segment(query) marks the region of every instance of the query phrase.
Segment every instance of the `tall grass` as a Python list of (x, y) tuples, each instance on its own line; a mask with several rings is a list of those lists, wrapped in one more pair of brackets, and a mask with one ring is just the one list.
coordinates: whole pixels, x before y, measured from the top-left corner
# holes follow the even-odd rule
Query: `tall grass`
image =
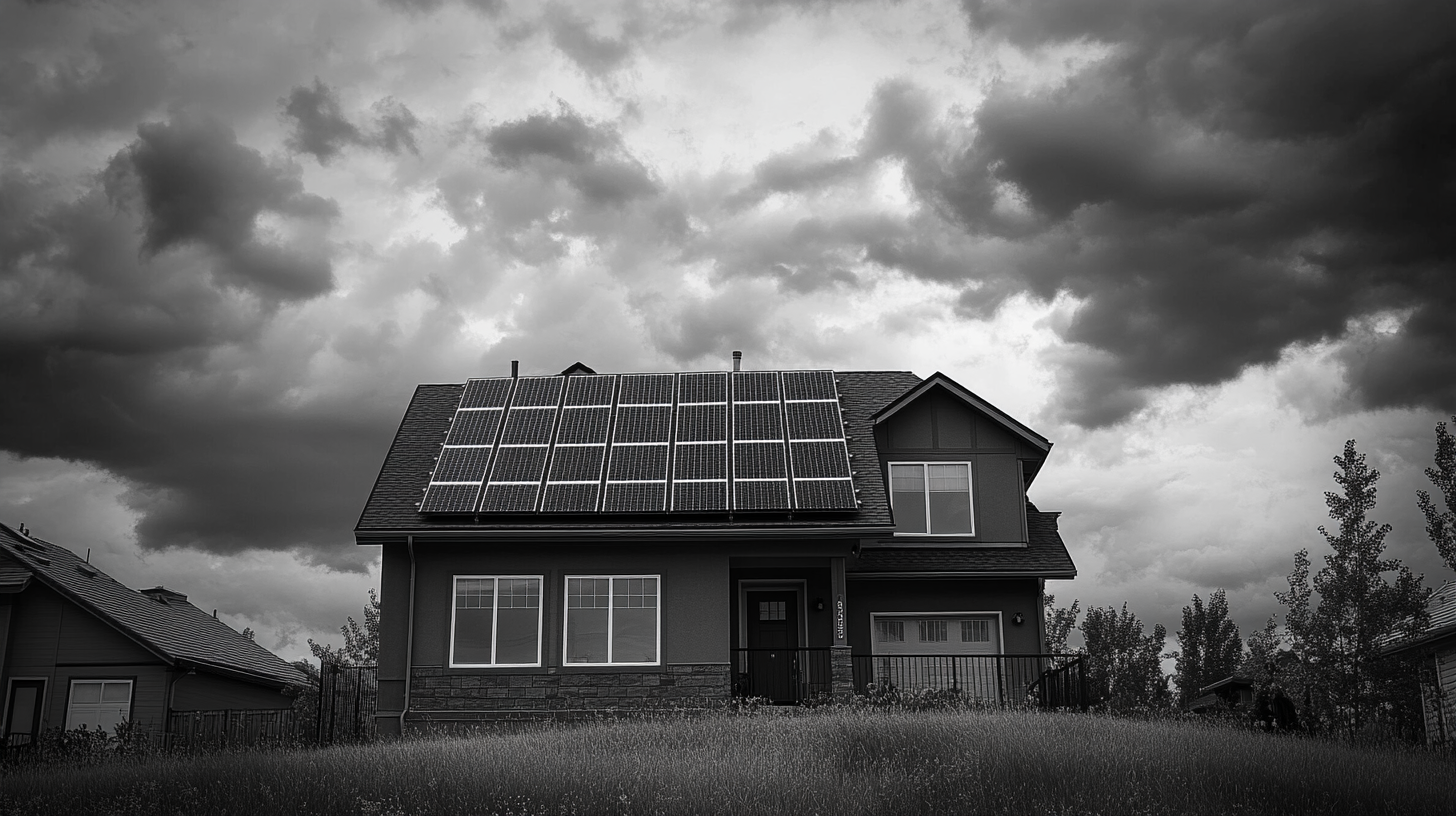
[(0, 813), (603, 814), (929, 814), (961, 813), (1014, 814), (1203, 814), (1456, 813), (1456, 767), (1447, 757), (1409, 750), (1364, 748), (1187, 723), (1121, 720), (1079, 715), (1027, 713), (896, 713), (840, 710), (800, 715), (621, 721), (549, 727), (523, 733), (430, 739), (278, 753), (239, 753), (71, 768), (22, 768), (0, 779)]

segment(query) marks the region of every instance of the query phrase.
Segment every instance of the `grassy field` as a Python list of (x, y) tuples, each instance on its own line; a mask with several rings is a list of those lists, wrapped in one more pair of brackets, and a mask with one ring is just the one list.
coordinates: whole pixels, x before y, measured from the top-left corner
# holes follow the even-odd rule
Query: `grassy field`
[(423, 740), (272, 753), (237, 753), (80, 767), (19, 769), (0, 777), (0, 813), (369, 814), (457, 813), (506, 814), (949, 814), (1206, 814), (1456, 814), (1456, 765), (1447, 757), (1397, 749), (1363, 749), (1311, 740), (1193, 724), (1030, 713), (876, 713), (833, 711), (791, 716), (715, 716), (686, 720), (629, 720), (547, 728), (526, 733)]

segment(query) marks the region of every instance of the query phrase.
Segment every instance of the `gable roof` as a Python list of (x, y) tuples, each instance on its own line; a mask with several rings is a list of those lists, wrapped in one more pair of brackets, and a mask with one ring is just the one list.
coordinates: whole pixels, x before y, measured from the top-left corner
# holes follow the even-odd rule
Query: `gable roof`
[(238, 677), (277, 687), (304, 685), (307, 681), (300, 671), (271, 652), (186, 601), (178, 592), (147, 590), (168, 599), (165, 603), (121, 584), (65, 548), (0, 524), (0, 584), (22, 573), (88, 611), (164, 661)]
[(858, 535), (887, 534), (894, 526), (875, 447), (872, 416), (921, 381), (914, 373), (890, 371), (834, 372), (843, 413), (848, 447), (854, 464), (852, 480), (860, 500), (859, 510), (808, 514), (686, 516), (675, 514), (634, 515), (583, 514), (579, 516), (445, 517), (420, 515), (418, 508), (465, 384), (424, 384), (416, 388), (355, 529), (357, 542), (366, 543), (410, 533), (465, 536), (482, 532), (527, 538), (553, 535), (564, 529), (586, 536), (670, 537), (684, 533), (736, 535), (753, 530), (772, 530), (781, 535), (821, 535), (839, 532)]
[(936, 372), (873, 414), (873, 421), (877, 424), (885, 421), (932, 389), (940, 388), (959, 400), (993, 419), (1010, 431), (1043, 452), (1051, 450), (1052, 442), (940, 372)]
[(1446, 581), (1442, 586), (1434, 591), (1428, 600), (1426, 610), (1429, 617), (1429, 622), (1424, 632), (1418, 637), (1401, 640), (1392, 638), (1392, 644), (1385, 648), (1390, 652), (1397, 652), (1431, 644), (1456, 637), (1456, 582)]
[(870, 577), (910, 577), (922, 574), (934, 574), (949, 577), (1033, 577), (1053, 579), (1076, 578), (1076, 568), (1059, 533), (1057, 521), (1059, 513), (1041, 512), (1027, 501), (1028, 543), (1026, 547), (881, 547), (861, 549), (858, 558), (847, 560), (846, 573), (851, 576)]

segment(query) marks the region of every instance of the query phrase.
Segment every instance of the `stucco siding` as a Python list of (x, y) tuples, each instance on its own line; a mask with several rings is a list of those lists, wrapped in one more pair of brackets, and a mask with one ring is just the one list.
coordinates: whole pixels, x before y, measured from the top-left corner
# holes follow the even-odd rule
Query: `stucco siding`
[(266, 710), (291, 708), (294, 699), (285, 695), (278, 690), (239, 680), (200, 673), (181, 676), (176, 682), (173, 691), (172, 709), (178, 711), (198, 711), (232, 709)]

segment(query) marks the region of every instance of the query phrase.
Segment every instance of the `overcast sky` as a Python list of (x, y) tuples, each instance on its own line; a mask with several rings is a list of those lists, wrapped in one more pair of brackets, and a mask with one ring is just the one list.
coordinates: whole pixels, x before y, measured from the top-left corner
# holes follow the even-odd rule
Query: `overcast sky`
[(1375, 518), (1394, 524), (1389, 547), (1435, 586), (1447, 578), (1414, 505), (1434, 452), (1434, 426), (1456, 408), (1456, 3), (1083, 0), (549, 4), (480, 0), (117, 0), (0, 3), (0, 519), (80, 552), (127, 585), (174, 587), (289, 659), (307, 654), (307, 637), (329, 639), (378, 582), (378, 549), (353, 545), (351, 530), (415, 384), (522, 372), (555, 373), (578, 359), (601, 371), (722, 369), (740, 348), (747, 367), (941, 370), (1056, 442), (1031, 499), (1054, 511), (1082, 577), (1049, 586), (1061, 603), (1122, 604), (1173, 631), (1190, 595), (1224, 587), (1245, 634), (1272, 612), (1297, 547), (1320, 548), (1333, 456), (1352, 437), (1383, 475)]

